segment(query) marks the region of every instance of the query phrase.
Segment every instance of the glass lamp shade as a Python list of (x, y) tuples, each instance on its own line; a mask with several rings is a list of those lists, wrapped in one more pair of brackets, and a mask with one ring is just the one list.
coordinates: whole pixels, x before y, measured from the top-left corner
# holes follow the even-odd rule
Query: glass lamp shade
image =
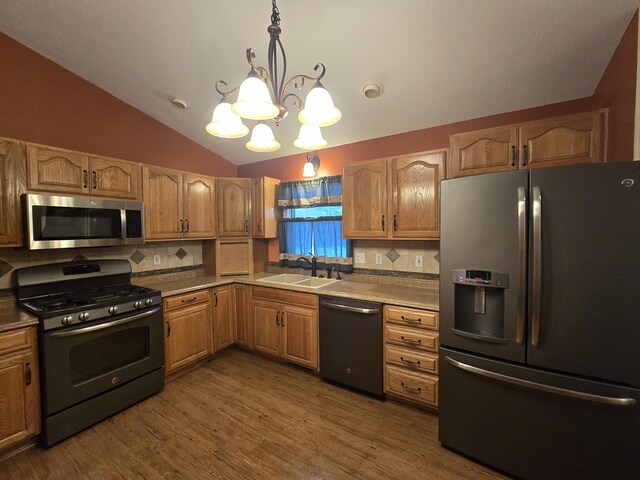
[(307, 125), (303, 124), (300, 129), (298, 137), (293, 143), (295, 147), (308, 150), (320, 149), (327, 146), (327, 141), (322, 136), (320, 127), (312, 125)]
[(303, 110), (300, 111), (298, 118), (302, 124), (311, 125), (316, 125), (322, 127), (328, 126), (334, 124), (340, 120), (341, 116), (340, 110), (335, 107), (330, 94), (324, 87), (317, 85), (312, 88), (307, 96)]
[(316, 175), (316, 171), (313, 164), (310, 160), (307, 160), (305, 164), (304, 163), (303, 171), (302, 175), (305, 177), (313, 177)]
[(250, 141), (246, 145), (247, 149), (256, 152), (272, 152), (277, 150), (281, 147), (280, 143), (275, 140), (274, 135), (270, 127), (261, 121), (253, 128)]
[(211, 122), (205, 126), (207, 133), (215, 136), (225, 138), (237, 138), (245, 136), (249, 131), (248, 127), (242, 123), (241, 118), (232, 112), (230, 103), (224, 101), (216, 106), (213, 113)]
[(250, 74), (242, 83), (239, 89), (237, 101), (232, 105), (231, 110), (237, 115), (243, 118), (255, 120), (263, 120), (275, 118), (279, 113), (279, 108), (273, 103), (267, 86), (264, 81), (257, 77)]

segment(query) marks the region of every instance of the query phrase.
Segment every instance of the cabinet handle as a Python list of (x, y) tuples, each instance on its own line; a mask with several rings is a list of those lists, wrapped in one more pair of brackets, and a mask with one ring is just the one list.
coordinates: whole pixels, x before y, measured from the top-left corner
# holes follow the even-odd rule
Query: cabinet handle
[(184, 222), (181, 218), (179, 221), (180, 226), (179, 229), (179, 233), (184, 233)]
[(393, 230), (396, 231), (397, 231), (397, 216), (398, 215), (394, 214), (393, 219)]
[(170, 337), (171, 333), (171, 326), (169, 321), (166, 322), (167, 326), (167, 338)]
[(421, 387), (415, 387), (408, 385), (407, 385), (403, 382), (401, 382), (401, 386), (406, 390), (413, 393), (420, 393), (421, 391)]
[(195, 296), (188, 299), (183, 299), (182, 298), (181, 303), (189, 303), (194, 301), (197, 300), (197, 297)]
[(401, 356), (400, 359), (403, 363), (410, 365), (416, 366), (420, 366), (420, 361), (414, 361), (408, 360)]
[(88, 174), (87, 170), (83, 170), (83, 188), (87, 188), (88, 186)]
[(247, 218), (245, 221), (245, 232), (248, 232), (249, 230), (249, 222)]
[(185, 219), (185, 223), (186, 227), (185, 232), (188, 233), (190, 229), (189, 220), (187, 219)]
[(276, 315), (276, 323), (279, 327), (280, 326), (280, 322), (279, 318), (280, 316), (280, 312), (277, 312)]
[(281, 315), (281, 319), (280, 324), (281, 326), (285, 326), (285, 321), (284, 323), (285, 317), (285, 313), (287, 312), (282, 312)]
[(401, 316), (401, 319), (404, 321), (415, 323), (421, 323), (421, 318), (416, 318)]
[(515, 145), (512, 145), (511, 148), (511, 166), (515, 166), (516, 153), (516, 149)]
[(522, 146), (523, 154), (523, 160), (522, 165), (525, 166), (527, 165), (528, 157), (528, 148), (526, 144)]
[(260, 232), (261, 232), (261, 219), (258, 219), (257, 224), (257, 231)]
[(415, 344), (421, 345), (421, 340), (419, 339), (414, 339), (406, 338), (403, 336), (401, 336), (401, 340), (406, 343)]
[(27, 386), (31, 385), (32, 381), (32, 372), (30, 363), (26, 363), (25, 365), (26, 371), (26, 384)]
[(381, 222), (382, 230), (383, 231), (385, 231), (385, 216), (383, 213)]
[(214, 307), (217, 307), (218, 305), (218, 300), (217, 293), (214, 293), (215, 303), (214, 302)]
[(92, 172), (93, 185), (93, 189), (97, 189), (98, 187), (98, 182), (96, 170)]

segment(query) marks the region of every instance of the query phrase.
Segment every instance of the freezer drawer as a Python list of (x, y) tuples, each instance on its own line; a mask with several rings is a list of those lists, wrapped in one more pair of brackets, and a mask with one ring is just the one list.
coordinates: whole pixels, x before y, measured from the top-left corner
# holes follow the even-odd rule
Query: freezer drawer
[[(440, 357), (440, 386), (439, 439), (442, 444), (516, 476), (528, 479), (600, 479), (607, 478), (626, 479), (635, 478), (640, 470), (640, 457), (637, 450), (637, 433), (640, 428), (640, 390), (615, 386), (527, 368), (441, 348)], [(586, 399), (574, 397), (576, 391), (593, 396)]]

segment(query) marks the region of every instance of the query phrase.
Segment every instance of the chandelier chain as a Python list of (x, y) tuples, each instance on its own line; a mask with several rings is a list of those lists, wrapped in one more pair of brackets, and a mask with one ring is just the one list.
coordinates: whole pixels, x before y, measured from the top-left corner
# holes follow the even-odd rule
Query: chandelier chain
[(280, 24), (280, 14), (278, 8), (276, 4), (276, 0), (272, 0), (272, 6), (271, 23), (274, 25), (279, 26)]

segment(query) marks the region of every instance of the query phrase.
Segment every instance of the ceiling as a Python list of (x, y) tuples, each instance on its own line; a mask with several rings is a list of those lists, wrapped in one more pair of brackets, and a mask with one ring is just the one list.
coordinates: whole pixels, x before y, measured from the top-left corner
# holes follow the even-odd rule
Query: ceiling
[[(330, 147), (505, 112), (592, 95), (637, 6), (638, 0), (347, 0), (279, 0), (282, 36), (288, 62), (288, 74), (313, 74), (313, 66), (320, 61), (328, 67), (323, 83), (344, 115), (339, 123), (322, 130)], [(213, 88), (219, 78), (236, 87), (249, 71), (244, 49), (252, 47), (256, 53), (256, 65), (266, 66), (271, 8), (270, 0), (39, 0), (0, 0), (0, 30), (13, 38), (235, 164), (240, 165), (302, 152), (292, 145), (299, 127), (296, 108), (274, 131), (283, 148), (270, 154), (249, 152), (244, 146), (248, 138), (222, 139), (208, 135), (204, 128), (220, 98)], [(380, 84), (383, 94), (375, 99), (366, 99), (361, 88), (371, 82)], [(168, 99), (181, 97), (189, 103), (186, 110), (176, 109)]]

